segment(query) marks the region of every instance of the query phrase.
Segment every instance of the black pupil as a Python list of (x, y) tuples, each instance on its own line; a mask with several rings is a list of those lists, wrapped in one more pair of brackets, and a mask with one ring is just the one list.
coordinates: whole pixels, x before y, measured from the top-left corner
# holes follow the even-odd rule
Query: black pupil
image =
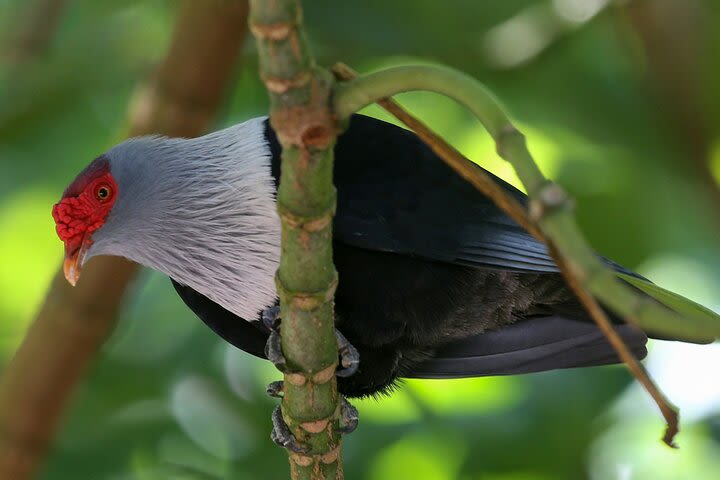
[(103, 187), (98, 190), (98, 194), (99, 198), (104, 199), (109, 195), (109, 192), (107, 188)]

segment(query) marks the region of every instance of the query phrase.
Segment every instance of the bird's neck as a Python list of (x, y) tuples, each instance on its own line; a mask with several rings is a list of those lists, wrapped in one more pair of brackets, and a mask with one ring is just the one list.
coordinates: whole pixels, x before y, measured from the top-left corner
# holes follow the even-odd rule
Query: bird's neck
[(279, 263), (280, 247), (280, 225), (275, 206), (275, 182), (271, 172), (271, 154), (265, 135), (265, 120), (260, 118), (197, 139), (183, 140), (163, 140), (162, 148), (153, 150), (157, 158), (142, 160), (153, 168), (147, 174), (155, 185), (147, 185), (136, 194), (147, 198), (134, 199), (133, 205), (143, 204), (142, 212), (122, 212), (125, 218), (135, 218), (136, 225), (130, 225), (120, 254), (163, 273), (204, 295), (242, 318), (254, 319), (260, 311), (275, 301), (274, 275)]

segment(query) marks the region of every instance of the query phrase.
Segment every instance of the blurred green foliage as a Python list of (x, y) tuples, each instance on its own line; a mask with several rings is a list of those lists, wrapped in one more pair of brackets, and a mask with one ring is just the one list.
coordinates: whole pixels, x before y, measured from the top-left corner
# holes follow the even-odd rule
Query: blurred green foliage
[[(720, 263), (716, 183), (720, 178), (720, 136), (705, 137), (707, 155), (695, 159), (687, 153), (690, 140), (676, 124), (648, 57), (648, 49), (624, 5), (601, 0), (407, 2), (306, 0), (305, 18), (317, 58), (325, 65), (341, 60), (362, 71), (409, 61), (446, 63), (477, 76), (500, 97), (523, 129), (543, 170), (568, 188), (576, 198), (581, 225), (598, 250), (677, 292), (719, 309)], [(720, 478), (720, 391), (710, 388), (720, 354), (714, 347), (687, 347), (704, 351), (695, 364), (686, 362), (691, 355), (664, 348), (661, 361), (693, 375), (693, 383), (673, 384), (679, 377), (659, 368), (659, 383), (687, 400), (690, 421), (678, 440), (683, 448), (676, 453), (660, 446), (661, 420), (635, 387), (624, 393), (630, 379), (620, 366), (513, 377), (446, 381), (410, 381), (390, 399), (360, 401), (361, 428), (345, 440), (346, 474), (349, 479), (417, 478), (507, 480)], [(164, 277), (147, 271), (136, 284), (117, 330), (74, 398), (42, 479), (132, 479), (287, 478), (286, 454), (269, 442), (269, 414), (275, 402), (264, 396), (264, 384), (280, 376), (269, 365), (223, 344), (185, 309)], [(123, 137), (126, 110), (134, 87), (151, 73), (167, 46), (175, 2), (127, 0), (108, 2), (70, 0), (47, 49), (28, 62), (0, 62), (0, 368), (13, 354), (61, 258), (61, 245), (54, 235), (49, 209), (68, 181), (90, 160)], [(493, 146), (469, 115), (447, 100), (424, 94), (406, 94), (400, 100), (475, 160), (512, 182), (513, 172), (494, 155)], [(257, 78), (256, 59), (249, 43), (217, 128), (266, 112), (266, 93)], [(720, 55), (698, 55), (703, 77), (687, 79), (697, 86), (695, 99), (679, 99), (703, 105), (697, 128), (712, 133), (720, 122)], [(717, 52), (720, 13), (708, 0), (686, 3), (703, 11), (702, 52)], [(0, 22), (3, 45), (11, 45), (14, 28), (20, 28), (25, 1), (0, 1)], [(368, 113), (385, 117), (379, 109), (368, 108)]]

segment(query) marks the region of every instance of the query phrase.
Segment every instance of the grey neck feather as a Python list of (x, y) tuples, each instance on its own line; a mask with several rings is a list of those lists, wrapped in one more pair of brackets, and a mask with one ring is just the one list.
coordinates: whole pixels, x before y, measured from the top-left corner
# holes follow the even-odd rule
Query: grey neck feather
[(156, 137), (143, 137), (129, 140), (106, 152), (112, 173), (118, 184), (118, 198), (103, 227), (95, 232), (88, 256), (103, 254), (122, 256), (164, 273), (183, 285), (187, 285), (239, 316), (249, 320), (257, 317), (258, 312), (275, 301), (274, 274), (278, 266), (280, 250), (280, 226), (275, 207), (275, 186), (271, 171), (271, 153), (264, 134), (264, 118), (258, 118), (197, 139), (172, 139)]

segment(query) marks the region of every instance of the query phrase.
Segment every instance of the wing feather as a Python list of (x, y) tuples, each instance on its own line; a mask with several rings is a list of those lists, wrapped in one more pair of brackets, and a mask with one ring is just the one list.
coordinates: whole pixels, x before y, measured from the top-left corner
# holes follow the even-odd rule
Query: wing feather
[[(558, 369), (592, 366), (619, 363), (617, 354), (604, 335), (594, 324), (556, 316), (534, 318), (505, 327), (500, 330), (487, 332), (454, 342), (439, 350), (436, 355), (415, 368), (408, 378), (458, 378), (480, 376), (523, 374)], [(630, 325), (616, 325), (615, 329), (638, 358), (644, 358), (647, 353), (646, 347), (647, 337), (642, 331)]]
[[(337, 212), (334, 222), (334, 240), (348, 245), (369, 250), (395, 253), (471, 267), (501, 269), (531, 273), (557, 273), (558, 269), (544, 245), (529, 234), (503, 212), (491, 201), (458, 175), (413, 133), (386, 122), (362, 115), (354, 115), (346, 132), (339, 137), (335, 149), (336, 157), (334, 179), (338, 194)], [(269, 124), (266, 131), (273, 154), (273, 174), (279, 182), (280, 146)], [(528, 199), (521, 191), (489, 172), (484, 171), (511, 196), (525, 205)], [(637, 275), (610, 261), (603, 258), (612, 268), (629, 275)]]

